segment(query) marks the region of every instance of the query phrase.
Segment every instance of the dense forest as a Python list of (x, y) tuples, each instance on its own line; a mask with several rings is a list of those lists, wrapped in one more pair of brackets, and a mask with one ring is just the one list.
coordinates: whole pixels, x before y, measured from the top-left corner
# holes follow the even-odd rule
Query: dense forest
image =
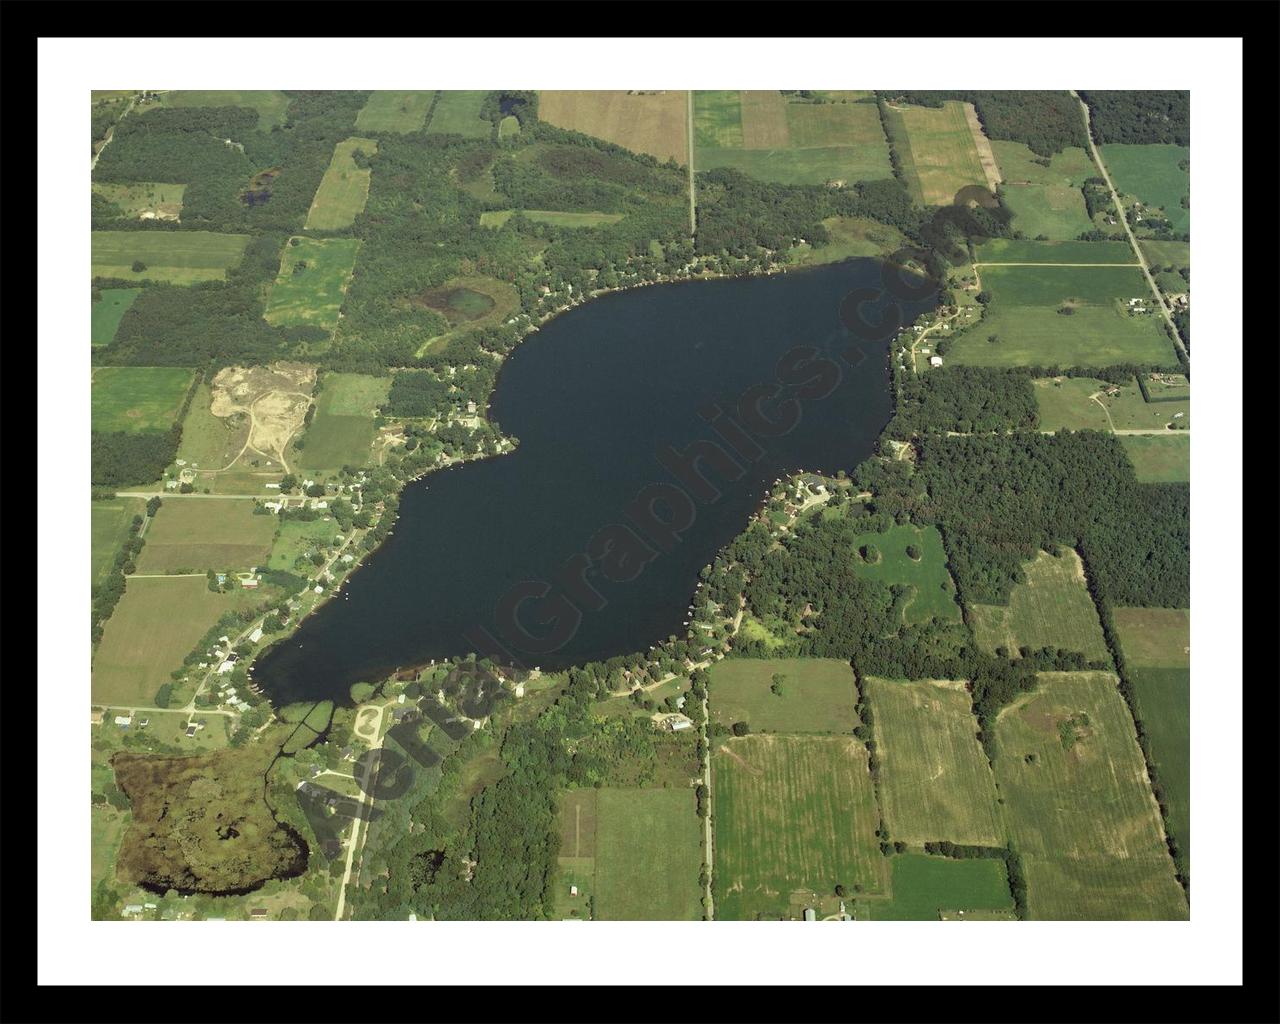
[(878, 91), (882, 97), (891, 101), (939, 108), (947, 99), (973, 103), (987, 138), (1025, 143), (1035, 153), (1048, 157), (1067, 147), (1087, 147), (1082, 111), (1074, 98), (1067, 91), (1035, 91), (1013, 90), (983, 91)]
[(894, 418), (886, 429), (887, 436), (903, 439), (922, 432), (986, 432), (1036, 428), (1038, 424), (1037, 404), (1031, 382), (1034, 376), (1027, 369), (1000, 369), (945, 365), (926, 374), (902, 374)]
[(1090, 108), (1092, 134), (1097, 143), (1153, 144), (1158, 143), (1189, 146), (1190, 91), (1127, 90), (1123, 91), (1083, 91), (1079, 92)]

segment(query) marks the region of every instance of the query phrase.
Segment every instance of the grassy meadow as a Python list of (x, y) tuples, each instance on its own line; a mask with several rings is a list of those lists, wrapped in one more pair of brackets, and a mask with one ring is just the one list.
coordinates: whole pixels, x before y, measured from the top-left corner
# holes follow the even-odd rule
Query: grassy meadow
[[(860, 552), (864, 546), (874, 546), (879, 552), (878, 561), (868, 562), (859, 554), (855, 556), (852, 567), (855, 574), (889, 584), (903, 584), (913, 588), (914, 594), (904, 610), (904, 618), (907, 623), (923, 622), (933, 618), (959, 622), (961, 615), (954, 584), (948, 571), (941, 536), (935, 527), (920, 527), (904, 524), (891, 527), (887, 532), (862, 534), (854, 538), (854, 546)], [(906, 552), (909, 546), (916, 546), (921, 553), (917, 561)]]
[(163, 503), (146, 534), (144, 548), (137, 562), (138, 572), (146, 574), (162, 574), (216, 571), (242, 571), (267, 565), (277, 521), (274, 516), (253, 514), (254, 502), (250, 500), (195, 500), (175, 498)]
[[(710, 670), (709, 701), (712, 720), (729, 726), (738, 721), (747, 721), (754, 732), (813, 733), (850, 733), (858, 723), (854, 708), (857, 698), (852, 669), (847, 662), (833, 659), (801, 658), (777, 659), (733, 658), (715, 663)], [(771, 692), (772, 679), (775, 674), (783, 676), (781, 696)]]
[(358, 131), (377, 132), (412, 133), (422, 129), (435, 96), (435, 91), (376, 91), (371, 93), (368, 100), (357, 116), (355, 126)]
[(319, 326), (330, 330), (335, 328), (351, 277), (360, 243), (358, 239), (333, 238), (319, 239), (301, 237), (291, 239), (282, 250), (279, 274), (271, 289), (263, 316), (270, 324), (281, 326)]
[(91, 390), (91, 421), (93, 430), (107, 432), (135, 432), (170, 429), (176, 421), (194, 374), (193, 370), (176, 367), (98, 367), (93, 370)]
[[(182, 285), (203, 281), (224, 281), (227, 269), (239, 263), (250, 235), (187, 231), (92, 231), (91, 236), (91, 275), (95, 278), (109, 278), (133, 281), (159, 281)], [(140, 260), (145, 269), (136, 271), (131, 268)]]
[(141, 293), (141, 289), (104, 289), (100, 291), (101, 298), (91, 303), (91, 343), (93, 347), (108, 345), (114, 338), (124, 314)]
[(373, 139), (354, 137), (337, 144), (332, 158), (313, 199), (304, 227), (308, 230), (338, 230), (350, 227), (363, 210), (368, 198), (371, 175), (371, 171), (356, 164), (352, 156), (357, 149), (371, 156), (377, 152), (377, 143)]

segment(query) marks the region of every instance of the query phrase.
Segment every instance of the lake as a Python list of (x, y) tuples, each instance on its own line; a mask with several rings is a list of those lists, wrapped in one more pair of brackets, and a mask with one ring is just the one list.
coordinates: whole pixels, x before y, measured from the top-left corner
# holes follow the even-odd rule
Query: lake
[[(397, 669), (475, 651), (499, 660), (549, 670), (644, 649), (671, 634), (679, 634), (701, 569), (747, 522), (776, 479), (801, 469), (830, 474), (866, 459), (892, 412), (888, 349), (896, 325), (893, 306), (907, 324), (937, 300), (900, 301), (882, 290), (882, 263), (867, 258), (788, 274), (658, 285), (603, 295), (550, 321), (513, 350), (499, 376), (489, 415), (520, 444), (514, 453), (433, 473), (405, 487), (394, 532), (330, 601), (258, 661), (253, 676), (277, 705), (324, 697), (347, 704), (350, 684), (381, 679)], [(884, 327), (849, 331), (855, 288), (872, 289), (878, 297), (862, 305), (865, 320)]]

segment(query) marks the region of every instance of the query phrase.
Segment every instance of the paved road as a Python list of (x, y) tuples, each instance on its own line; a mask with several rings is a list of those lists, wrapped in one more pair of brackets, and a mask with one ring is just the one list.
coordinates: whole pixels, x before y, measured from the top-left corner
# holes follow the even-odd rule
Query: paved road
[(167, 491), (129, 492), (117, 492), (115, 497), (133, 497), (144, 498), (159, 497), (167, 500), (171, 498), (195, 498), (233, 500), (251, 500), (261, 498), (281, 497), (280, 491), (268, 492), (261, 494), (205, 494), (197, 492), (184, 493)]
[(1173, 321), (1169, 310), (1161, 293), (1155, 283), (1144, 255), (1129, 225), (1123, 206), (1098, 149), (1092, 137), (1090, 115), (1087, 104), (1080, 98), (1075, 90), (1069, 90), (1079, 103), (1083, 112), (1087, 136), (1092, 157), (1103, 177), (1117, 211), (1117, 215), (1131, 245), (1158, 306), (1172, 334), (1175, 346), (1184, 362), (1189, 363), (1189, 355)]
[(690, 219), (692, 236), (696, 236), (697, 227), (696, 220), (696, 211), (694, 165), (694, 111), (693, 90), (688, 90), (688, 162)]

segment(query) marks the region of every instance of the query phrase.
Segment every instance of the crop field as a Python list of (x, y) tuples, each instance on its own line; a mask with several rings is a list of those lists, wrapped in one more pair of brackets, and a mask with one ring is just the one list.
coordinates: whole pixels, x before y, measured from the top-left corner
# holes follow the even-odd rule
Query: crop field
[(1154, 267), (1159, 266), (1190, 267), (1190, 243), (1186, 242), (1140, 240), (1139, 245), (1148, 261)]
[(93, 183), (93, 192), (119, 207), (123, 217), (139, 218), (144, 214), (153, 214), (155, 219), (178, 220), (181, 212), (186, 184), (148, 182), (139, 182), (130, 184), (110, 183)]
[(696, 800), (691, 788), (597, 790), (594, 846), (594, 907), (597, 920), (700, 920), (702, 915), (699, 876), (702, 859), (701, 841), (702, 823), (696, 812)]
[[(163, 281), (180, 285), (209, 280), (225, 280), (227, 269), (238, 263), (249, 240), (249, 235), (181, 231), (93, 231), (91, 235), (91, 273), (93, 277), (113, 278), (134, 281)], [(140, 261), (145, 268), (134, 272), (133, 265)]]
[(889, 108), (888, 119), (906, 179), (915, 198), (924, 205), (950, 205), (961, 188), (971, 185), (986, 187), (987, 181), (962, 102), (948, 101), (939, 108), (909, 106)]
[(308, 230), (337, 230), (350, 227), (364, 208), (368, 198), (372, 170), (357, 166), (352, 156), (357, 149), (371, 156), (377, 152), (377, 141), (368, 138), (354, 137), (337, 144), (332, 158), (313, 199), (304, 227)]
[(144, 514), (146, 504), (142, 499), (130, 498), (115, 498), (91, 503), (90, 537), (91, 541), (91, 585), (96, 585), (105, 580), (112, 567), (116, 553), (129, 535), (129, 527), (134, 516)]
[(662, 161), (673, 159), (685, 166), (688, 162), (688, 94), (683, 90), (633, 94), (624, 91), (590, 90), (561, 91), (544, 90), (539, 93), (539, 118), (557, 126), (597, 137), (639, 153), (646, 153)]
[(249, 90), (233, 91), (211, 90), (184, 90), (165, 92), (161, 98), (161, 105), (168, 107), (189, 107), (234, 106), (255, 109), (259, 115), (258, 131), (270, 131), (273, 125), (284, 124), (290, 100), (283, 92), (272, 90)]
[(271, 549), (276, 523), (274, 515), (254, 515), (252, 500), (199, 500), (174, 498), (163, 502), (145, 536), (145, 545), (137, 563), (139, 573), (157, 574), (217, 571), (240, 571), (266, 565)]
[(997, 140), (991, 140), (991, 146), (1000, 169), (1002, 181), (1008, 185), (1041, 185), (1081, 187), (1085, 179), (1099, 174), (1086, 150), (1080, 147), (1068, 147), (1049, 158), (1048, 168), (1038, 161), (1043, 159), (1023, 143)]
[[(1135, 381), (1126, 386), (1118, 386), (1093, 378), (1039, 378), (1033, 382), (1042, 430), (1074, 430), (1090, 429), (1104, 431), (1138, 429), (1162, 430), (1174, 422), (1189, 426), (1190, 400), (1146, 402)], [(1114, 389), (1117, 394), (1107, 394)]]
[(1071, 264), (1128, 264), (1138, 267), (1132, 251), (1127, 242), (1107, 241), (1092, 242), (1067, 240), (1049, 241), (1002, 239), (996, 238), (977, 246), (978, 264), (1020, 263)]
[(289, 240), (282, 250), (279, 274), (271, 289), (263, 316), (270, 324), (281, 326), (299, 326), (312, 325), (331, 329), (335, 328), (351, 277), (360, 241), (346, 238), (316, 239), (302, 237)]
[(1164, 332), (1161, 319), (1155, 312), (1129, 313), (1126, 303), (1131, 296), (1150, 300), (1149, 290), (1139, 268), (1094, 266), (1076, 267), (999, 266), (981, 268), (982, 285), (992, 296), (983, 319), (953, 339), (950, 358), (956, 363), (987, 366), (1107, 366), (1128, 363), (1172, 366), (1175, 360), (1173, 347)]
[(1146, 730), (1154, 763), (1165, 792), (1171, 831), (1189, 858), (1190, 812), (1190, 613), (1187, 609), (1116, 608), (1112, 614), (1136, 698), (1137, 711)]
[(357, 131), (410, 133), (422, 130), (435, 95), (434, 91), (374, 91), (358, 115), (355, 124)]
[(834, 180), (853, 181), (883, 179), (893, 176), (888, 149), (875, 103), (841, 102), (823, 103), (789, 102), (778, 92), (699, 91), (695, 95), (696, 168), (732, 167), (757, 178), (787, 184), (820, 184)]
[[(558, 227), (573, 228), (595, 227), (615, 223), (623, 219), (623, 214), (618, 213), (527, 210), (522, 213), (529, 220)], [(496, 228), (502, 227), (516, 211), (512, 210), (484, 211), (480, 216), (480, 226)]]
[(889, 255), (906, 244), (906, 238), (894, 227), (864, 218), (842, 217), (828, 217), (821, 222), (831, 236), (828, 244), (817, 249), (806, 243), (793, 247), (787, 254), (788, 261), (794, 265), (816, 265), (840, 261), (853, 257), (872, 257)]
[(1004, 861), (1000, 859), (956, 859), (920, 854), (908, 854), (892, 857), (891, 897), (887, 899), (870, 899), (863, 902), (872, 920), (893, 920), (916, 921), (963, 918), (971, 913), (983, 919), (1006, 917), (1013, 919), (1013, 908)]
[(1138, 481), (1144, 483), (1190, 482), (1190, 438), (1188, 434), (1171, 433), (1170, 436), (1150, 436), (1134, 435), (1122, 436), (1120, 440), (1134, 468)]
[(376, 408), (386, 399), (391, 379), (352, 374), (333, 374), (326, 377), (323, 389), (318, 397), (315, 417), (302, 438), (302, 446), (296, 449), (296, 460), (299, 467), (316, 471), (335, 471), (345, 465), (365, 465), (370, 458), (375, 433), (374, 420)]
[(140, 293), (142, 289), (104, 289), (100, 291), (101, 298), (91, 303), (91, 343), (93, 347), (106, 346), (113, 340), (121, 319)]
[(1012, 586), (1008, 606), (973, 604), (970, 609), (974, 635), (979, 645), (990, 652), (1003, 645), (1014, 657), (1022, 645), (1034, 649), (1052, 647), (1081, 652), (1089, 660), (1109, 662), (1110, 658), (1093, 601), (1087, 589), (1082, 563), (1074, 550), (1064, 549), (1059, 558), (1042, 550), (1034, 561), (1023, 565), (1026, 581)]
[(1110, 673), (1041, 673), (1038, 691), (1000, 711), (995, 728), (999, 746), (995, 767), (1012, 835), (1026, 870), (1030, 917), (1049, 920), (1185, 919), (1189, 912), (1164, 841), (1161, 822), (1127, 708)]
[(176, 421), (194, 374), (192, 370), (174, 367), (98, 367), (93, 372), (91, 391), (91, 422), (94, 430), (107, 432), (122, 431), (134, 432), (169, 429)]
[[(859, 555), (855, 556), (852, 567), (856, 575), (890, 584), (896, 583), (911, 586), (916, 591), (903, 612), (906, 623), (924, 622), (932, 618), (958, 622), (961, 617), (954, 584), (948, 571), (941, 536), (934, 526), (920, 528), (905, 524), (892, 527), (886, 533), (869, 533), (856, 536), (853, 543), (859, 552), (865, 545), (873, 545), (879, 552), (879, 561), (867, 562)], [(906, 552), (909, 546), (917, 547), (921, 555), (915, 560)]]
[(714, 750), (714, 838), (716, 917), (725, 920), (775, 919), (787, 915), (793, 891), (829, 894), (837, 883), (869, 893), (886, 891), (889, 865), (879, 850), (876, 831), (878, 814), (864, 746), (852, 737), (756, 735), (730, 739)]
[(1033, 238), (1043, 235), (1050, 240), (1070, 240), (1093, 229), (1094, 225), (1089, 217), (1081, 190), (1071, 186), (1049, 185), (1006, 185), (1004, 196), (1005, 202), (1014, 216), (1012, 227)]
[[(1162, 144), (1133, 145), (1129, 144), (1108, 144), (1100, 147), (1102, 158), (1118, 191), (1124, 196), (1135, 197), (1146, 206), (1163, 208), (1165, 218), (1170, 221), (1175, 232), (1188, 233), (1190, 229), (1190, 210), (1181, 206), (1181, 199), (1189, 194), (1189, 172), (1180, 169), (1179, 164), (1189, 159), (1189, 148)], [(1136, 236), (1144, 234), (1142, 221), (1130, 223)]]
[[(93, 703), (117, 706), (150, 705), (160, 685), (171, 681), (170, 673), (181, 666), (184, 657), (225, 611), (239, 607), (238, 597), (210, 592), (203, 576), (166, 579), (131, 579), (106, 626), (93, 662), (91, 690)], [(212, 501), (194, 504), (220, 504)]]
[(428, 127), (429, 133), (456, 134), (471, 138), (487, 138), (492, 134), (493, 126), (491, 122), (480, 118), (480, 110), (487, 94), (487, 90), (447, 90), (441, 91)]
[[(817, 733), (849, 734), (858, 723), (854, 709), (857, 697), (852, 669), (848, 662), (832, 659), (803, 658), (783, 659), (732, 658), (715, 663), (710, 670), (709, 699), (712, 720), (728, 725), (738, 721), (747, 721), (754, 732)], [(782, 677), (782, 695), (773, 694), (771, 687), (774, 674)]]
[(865, 680), (873, 713), (877, 755), (880, 761), (880, 791), (886, 824), (893, 839), (913, 844), (946, 840), (966, 845), (1004, 846), (1004, 832), (996, 801), (995, 780), (977, 738), (977, 723), (971, 709), (971, 698), (962, 683), (889, 681), (870, 677)]

